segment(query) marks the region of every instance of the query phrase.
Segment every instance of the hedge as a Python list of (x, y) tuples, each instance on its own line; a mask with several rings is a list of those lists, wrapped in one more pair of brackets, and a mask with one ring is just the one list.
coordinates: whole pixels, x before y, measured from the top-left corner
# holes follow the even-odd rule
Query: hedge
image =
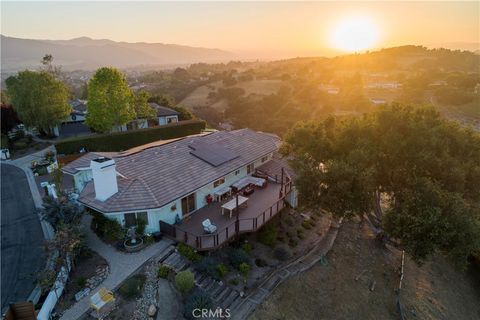
[(206, 127), (206, 123), (201, 120), (186, 120), (153, 128), (136, 130), (106, 134), (98, 134), (90, 136), (65, 139), (54, 144), (58, 154), (71, 154), (78, 153), (83, 147), (90, 151), (116, 152), (129, 149), (141, 145), (156, 141), (176, 138), (199, 133)]

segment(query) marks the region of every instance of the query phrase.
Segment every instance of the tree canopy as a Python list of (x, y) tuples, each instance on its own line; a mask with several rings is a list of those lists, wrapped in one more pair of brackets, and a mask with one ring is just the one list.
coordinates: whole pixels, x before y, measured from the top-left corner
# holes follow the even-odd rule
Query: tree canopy
[(52, 75), (46, 72), (23, 71), (18, 73), (18, 75), (9, 77), (6, 81), (6, 85), (10, 102), (21, 121), (28, 127), (35, 127), (45, 132), (50, 132), (51, 128), (60, 123), (60, 121), (68, 116), (71, 112), (71, 108), (68, 103), (69, 95), (68, 90), (64, 84)]
[(148, 102), (148, 101), (150, 97), (149, 93), (143, 90), (140, 91), (134, 95), (134, 107), (137, 120), (138, 119), (150, 119), (155, 118), (157, 114), (155, 109), (150, 106)]
[(388, 235), (398, 239), (416, 261), (421, 262), (435, 252), (445, 253), (461, 266), (469, 255), (480, 250), (480, 190), (477, 185), (480, 180), (480, 135), (444, 119), (432, 107), (411, 107), (394, 104), (380, 108), (376, 111), (361, 117), (330, 117), (320, 122), (300, 123), (287, 134), (282, 152), (292, 157), (292, 165), (298, 174), (296, 184), (305, 205), (311, 208), (323, 208), (338, 216), (346, 217), (357, 215), (368, 217)]
[(97, 70), (94, 75), (90, 80), (88, 84), (88, 103), (87, 101), (88, 112), (86, 118), (86, 124), (90, 127), (99, 132), (110, 132), (114, 127), (124, 125), (135, 118), (135, 112), (133, 95), (128, 85), (124, 75), (117, 69), (109, 67), (104, 67)]

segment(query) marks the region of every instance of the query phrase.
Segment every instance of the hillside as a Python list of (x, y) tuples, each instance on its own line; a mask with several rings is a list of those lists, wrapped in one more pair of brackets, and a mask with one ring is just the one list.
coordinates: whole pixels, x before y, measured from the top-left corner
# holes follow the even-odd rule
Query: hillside
[[(398, 250), (383, 249), (376, 245), (373, 236), (366, 227), (362, 228), (356, 223), (348, 222), (342, 226), (332, 250), (327, 256), (328, 265), (324, 266), (318, 264), (308, 271), (288, 280), (277, 288), (273, 293), (255, 312), (250, 318), (251, 320), (296, 319), (326, 319), (331, 320), (342, 319), (400, 319), (396, 306), (396, 297), (395, 290), (398, 285), (398, 270), (402, 256)], [(405, 319), (480, 319), (480, 306), (478, 302), (480, 298), (480, 270), (474, 270), (464, 273), (455, 270), (441, 258), (438, 257), (420, 267), (406, 258), (404, 284), (400, 299), (403, 306)], [(374, 280), (375, 286), (373, 291), (369, 290)]]
[(52, 54), (57, 64), (62, 66), (66, 70), (83, 69), (87, 70), (109, 65), (123, 68), (149, 65), (153, 66), (187, 64), (198, 62), (213, 62), (226, 61), (236, 57), (231, 53), (219, 49), (199, 48), (172, 44), (154, 43), (137, 43), (117, 42), (110, 40), (96, 40), (84, 37), (67, 40), (38, 40), (9, 37), (1, 35), (2, 71), (13, 71), (33, 67), (38, 67), (40, 59), (46, 54)]

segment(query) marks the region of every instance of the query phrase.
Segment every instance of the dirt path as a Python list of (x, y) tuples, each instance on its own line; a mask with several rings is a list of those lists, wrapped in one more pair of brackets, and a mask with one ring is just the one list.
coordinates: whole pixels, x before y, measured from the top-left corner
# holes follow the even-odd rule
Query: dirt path
[[(324, 266), (318, 264), (308, 271), (291, 278), (277, 288), (271, 296), (260, 306), (250, 318), (255, 320), (284, 319), (399, 319), (395, 304), (396, 298), (395, 289), (398, 282), (398, 275), (396, 271), (400, 263), (400, 252), (392, 252), (377, 246), (370, 231), (365, 228), (360, 228), (357, 223), (347, 222), (342, 226), (333, 248), (327, 256), (328, 265)], [(404, 289), (402, 296), (406, 319), (480, 319), (480, 289), (474, 289), (479, 283), (469, 274), (462, 274), (451, 268), (445, 261), (439, 259), (426, 264), (420, 268), (407, 259)], [(375, 280), (375, 289), (371, 292), (370, 288)]]

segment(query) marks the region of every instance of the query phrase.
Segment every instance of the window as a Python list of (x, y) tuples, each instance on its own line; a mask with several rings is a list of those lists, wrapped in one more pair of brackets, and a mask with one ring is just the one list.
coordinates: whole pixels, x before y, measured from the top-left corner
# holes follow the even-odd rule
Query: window
[(247, 168), (247, 174), (249, 174), (253, 172), (254, 168), (254, 164), (252, 163), (248, 165)]
[(263, 163), (267, 161), (268, 160), (268, 156), (265, 156), (261, 158), (261, 162)]
[(214, 180), (213, 186), (214, 184), (214, 188), (219, 186), (223, 184), (224, 182), (225, 184), (225, 177), (223, 177), (219, 179), (215, 181)]
[(235, 173), (235, 175), (238, 175), (240, 172), (240, 170), (236, 170)]
[(195, 210), (196, 205), (195, 204), (195, 193), (194, 193), (182, 198), (181, 202), (182, 204), (182, 212), (183, 214), (187, 214)]
[(138, 220), (141, 219), (143, 219), (146, 223), (148, 226), (148, 216), (147, 212), (140, 212), (136, 213), (128, 213), (124, 214), (125, 226), (125, 227), (129, 228), (128, 227), (136, 226), (138, 224)]
[(169, 117), (171, 118), (167, 118), (167, 123), (175, 123), (177, 122), (177, 118), (175, 117)]

